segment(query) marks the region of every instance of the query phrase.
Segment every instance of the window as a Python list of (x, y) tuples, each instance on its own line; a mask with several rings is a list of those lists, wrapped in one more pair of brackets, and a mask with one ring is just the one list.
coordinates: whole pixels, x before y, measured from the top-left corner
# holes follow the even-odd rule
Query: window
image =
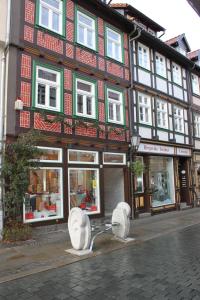
[(36, 79), (35, 86), (35, 96), (33, 96), (33, 101), (35, 101), (35, 105), (36, 107), (55, 111), (61, 111), (62, 93), (61, 89), (62, 75), (61, 77), (62, 71), (57, 71), (41, 66), (35, 66)]
[(87, 168), (69, 168), (68, 174), (69, 178), (69, 189), (70, 209), (74, 207), (78, 207), (84, 210), (89, 214), (93, 214), (100, 213), (100, 209), (99, 186), (99, 169)]
[(182, 81), (181, 70), (180, 66), (179, 66), (174, 63), (173, 62), (172, 67), (173, 79), (174, 83), (179, 84), (177, 85), (182, 85)]
[(38, 169), (31, 169), (29, 173), (29, 184), (27, 193), (25, 197), (24, 210), (24, 223), (32, 222), (48, 220), (53, 219), (63, 218), (63, 207), (62, 176), (62, 168), (52, 167), (41, 167)]
[[(140, 193), (144, 192), (144, 187), (143, 176), (143, 172), (140, 173), (142, 174), (135, 176), (134, 177), (134, 183), (135, 191), (136, 193)], [(140, 161), (141, 164), (144, 165), (143, 161), (143, 157), (139, 156), (137, 156), (136, 159), (136, 161)]]
[(123, 62), (122, 47), (122, 34), (121, 34), (114, 30), (108, 27), (106, 27), (106, 50), (107, 56), (116, 60), (120, 62)]
[(126, 154), (122, 153), (116, 153), (104, 152), (103, 155), (103, 163), (106, 164), (112, 164), (116, 165), (120, 164), (125, 165), (126, 163)]
[(151, 114), (151, 98), (147, 95), (139, 93), (138, 97), (139, 101), (139, 119), (140, 123), (142, 123), (146, 124), (151, 125), (152, 121)]
[(150, 70), (150, 63), (149, 48), (139, 43), (138, 46), (138, 60), (139, 66), (140, 66), (144, 68)]
[(81, 78), (76, 78), (75, 83), (75, 113), (78, 117), (79, 116), (96, 119), (94, 118), (96, 118), (96, 83), (95, 83), (80, 79)]
[(96, 50), (96, 23), (95, 19), (85, 14), (80, 11), (77, 11), (77, 41), (78, 43), (94, 50)]
[(109, 88), (107, 90), (107, 101), (108, 109), (107, 107), (108, 114), (107, 112), (108, 117), (108, 121), (114, 123), (120, 124), (124, 124), (124, 108), (123, 97), (123, 93)]
[(192, 78), (192, 90), (194, 94), (200, 95), (200, 86), (199, 79), (197, 75), (192, 74), (191, 76)]
[(167, 106), (167, 102), (166, 102), (162, 100), (157, 99), (156, 103), (157, 111), (157, 126), (164, 128), (168, 128), (168, 119)]
[(46, 28), (59, 34), (64, 34), (64, 30), (63, 21), (64, 17), (63, 16), (64, 11), (63, 9), (64, 5), (64, 1), (60, 0), (39, 0), (39, 25)]
[(178, 107), (174, 107), (174, 121), (175, 131), (177, 132), (184, 133), (184, 124), (183, 113), (183, 109), (182, 109)]
[(70, 149), (69, 151), (68, 149), (68, 161), (69, 163), (80, 164), (98, 164), (99, 160), (98, 157), (98, 152), (89, 151), (81, 150), (74, 150)]
[(164, 57), (157, 53), (156, 56), (156, 73), (161, 76), (166, 77), (166, 64), (165, 57)]
[(59, 162), (57, 163), (62, 162), (62, 149), (58, 148), (54, 148), (42, 147), (38, 146), (37, 148), (41, 151), (38, 158), (39, 162), (52, 162), (50, 163)]
[(195, 114), (194, 117), (194, 133), (195, 137), (196, 137), (200, 138), (200, 115), (199, 114)]

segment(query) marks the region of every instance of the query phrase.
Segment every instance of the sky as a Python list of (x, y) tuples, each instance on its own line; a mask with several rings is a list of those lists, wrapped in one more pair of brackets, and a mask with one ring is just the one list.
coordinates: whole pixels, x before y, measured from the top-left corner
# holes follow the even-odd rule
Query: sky
[(200, 18), (198, 15), (188, 3), (187, 0), (166, 0), (168, 1), (160, 0), (113, 0), (112, 3), (127, 3), (131, 5), (140, 11), (160, 25), (166, 29), (166, 33), (162, 38), (163, 41), (165, 41), (180, 34), (185, 33), (188, 42), (192, 51), (200, 49)]

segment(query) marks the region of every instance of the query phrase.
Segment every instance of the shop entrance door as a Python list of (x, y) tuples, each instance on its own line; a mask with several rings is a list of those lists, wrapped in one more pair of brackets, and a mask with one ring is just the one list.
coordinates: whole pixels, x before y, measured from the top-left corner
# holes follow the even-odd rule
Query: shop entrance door
[(125, 201), (124, 188), (124, 173), (122, 168), (104, 168), (104, 200), (105, 216), (111, 216), (113, 211), (118, 203), (122, 201)]
[(188, 164), (188, 160), (185, 158), (179, 158), (179, 171), (180, 189), (180, 201), (181, 203), (185, 203), (189, 204), (190, 200), (189, 189), (188, 170), (187, 166)]

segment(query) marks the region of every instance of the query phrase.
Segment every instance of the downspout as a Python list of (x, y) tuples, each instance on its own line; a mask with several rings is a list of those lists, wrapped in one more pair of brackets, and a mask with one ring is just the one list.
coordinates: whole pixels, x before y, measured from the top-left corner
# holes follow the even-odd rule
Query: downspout
[[(11, 3), (11, 0), (7, 0), (7, 20), (6, 29), (5, 42), (2, 59), (1, 60), (2, 64), (1, 73), (0, 94), (0, 147), (0, 171), (3, 163), (2, 153), (4, 150), (4, 145), (6, 133), (6, 126), (7, 116), (6, 118), (7, 112), (6, 114), (7, 106), (7, 98), (5, 86), (6, 84), (6, 66), (8, 50), (9, 46), (10, 28)], [(3, 197), (4, 191), (3, 184), (3, 180), (0, 180), (0, 240), (2, 239), (3, 221), (4, 217), (3, 204)]]

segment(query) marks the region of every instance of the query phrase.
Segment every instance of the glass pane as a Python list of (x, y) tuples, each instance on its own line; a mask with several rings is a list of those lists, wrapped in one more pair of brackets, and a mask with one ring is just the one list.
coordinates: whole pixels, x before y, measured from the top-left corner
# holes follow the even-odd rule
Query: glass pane
[(87, 45), (92, 48), (93, 46), (93, 39), (94, 39), (93, 35), (93, 31), (88, 30), (87, 33)]
[(72, 168), (69, 172), (70, 190), (70, 207), (80, 207), (80, 208), (89, 212), (95, 212), (99, 211), (99, 199), (98, 190), (99, 190), (98, 185), (99, 180), (97, 172), (97, 170), (90, 170), (80, 169), (76, 170)]
[(112, 52), (113, 44), (112, 42), (108, 40), (107, 43), (107, 55), (111, 57), (113, 56)]
[(47, 4), (52, 6), (53, 7), (57, 9), (59, 9), (59, 6), (60, 0), (42, 0), (43, 2)]
[(115, 45), (115, 57), (117, 60), (121, 60), (121, 49), (120, 45)]
[(36, 158), (40, 160), (41, 161), (60, 161), (61, 159), (60, 154), (61, 152), (59, 150), (55, 149), (49, 149), (39, 148), (40, 152), (40, 153), (39, 157)]
[(87, 103), (86, 101), (87, 105), (87, 112), (85, 112), (89, 115), (92, 115), (92, 98), (91, 97), (87, 97), (87, 101), (86, 99)]
[(120, 99), (120, 95), (119, 94), (112, 91), (108, 91), (108, 96), (111, 100), (112, 99), (119, 101)]
[(91, 87), (92, 89), (91, 85), (78, 81), (77, 86), (78, 89), (81, 90), (88, 92), (91, 92)]
[(38, 85), (38, 104), (45, 105), (45, 93), (46, 89), (45, 85), (39, 84)]
[(52, 22), (53, 30), (57, 31), (58, 33), (59, 31), (59, 17), (60, 15), (56, 13), (53, 12), (53, 18)]
[(56, 107), (56, 88), (52, 87), (50, 87), (50, 106), (52, 107)]
[(84, 29), (80, 24), (78, 27), (78, 42), (84, 44)]
[(107, 30), (108, 38), (112, 38), (110, 39), (117, 41), (118, 43), (119, 39), (119, 34), (109, 30)]
[(114, 119), (113, 104), (111, 103), (109, 103), (109, 119), (112, 120)]
[(120, 105), (116, 105), (116, 120), (120, 122), (121, 120), (121, 106)]
[[(138, 193), (142, 193), (144, 191), (143, 180), (143, 171), (139, 176), (135, 176), (135, 178), (133, 179), (135, 179), (134, 183), (135, 187), (135, 192)], [(140, 156), (136, 157), (136, 161), (140, 161), (143, 165), (143, 157), (138, 157)]]
[(77, 112), (79, 113), (83, 113), (83, 96), (82, 95), (78, 95), (77, 108)]
[(97, 160), (97, 153), (93, 152), (89, 152), (88, 150), (88, 152), (72, 150), (69, 150), (69, 162), (76, 162), (95, 163), (99, 162)]
[(104, 163), (117, 164), (124, 164), (124, 154), (107, 153), (106, 153), (103, 154), (104, 159)]
[(49, 23), (49, 10), (47, 8), (43, 7), (41, 7), (41, 24), (44, 26), (48, 27)]
[(27, 193), (25, 199), (25, 220), (50, 219), (48, 218), (61, 216), (62, 213), (61, 208), (61, 200), (62, 196), (61, 194), (62, 190), (61, 185), (61, 169), (35, 169), (30, 171), (29, 176), (29, 184)]
[(43, 69), (39, 69), (38, 72), (38, 77), (42, 79), (44, 79), (50, 81), (56, 82), (57, 80), (57, 76), (56, 74), (49, 71)]
[(90, 27), (92, 27), (94, 21), (90, 18), (81, 14), (78, 14), (78, 17), (79, 21)]

